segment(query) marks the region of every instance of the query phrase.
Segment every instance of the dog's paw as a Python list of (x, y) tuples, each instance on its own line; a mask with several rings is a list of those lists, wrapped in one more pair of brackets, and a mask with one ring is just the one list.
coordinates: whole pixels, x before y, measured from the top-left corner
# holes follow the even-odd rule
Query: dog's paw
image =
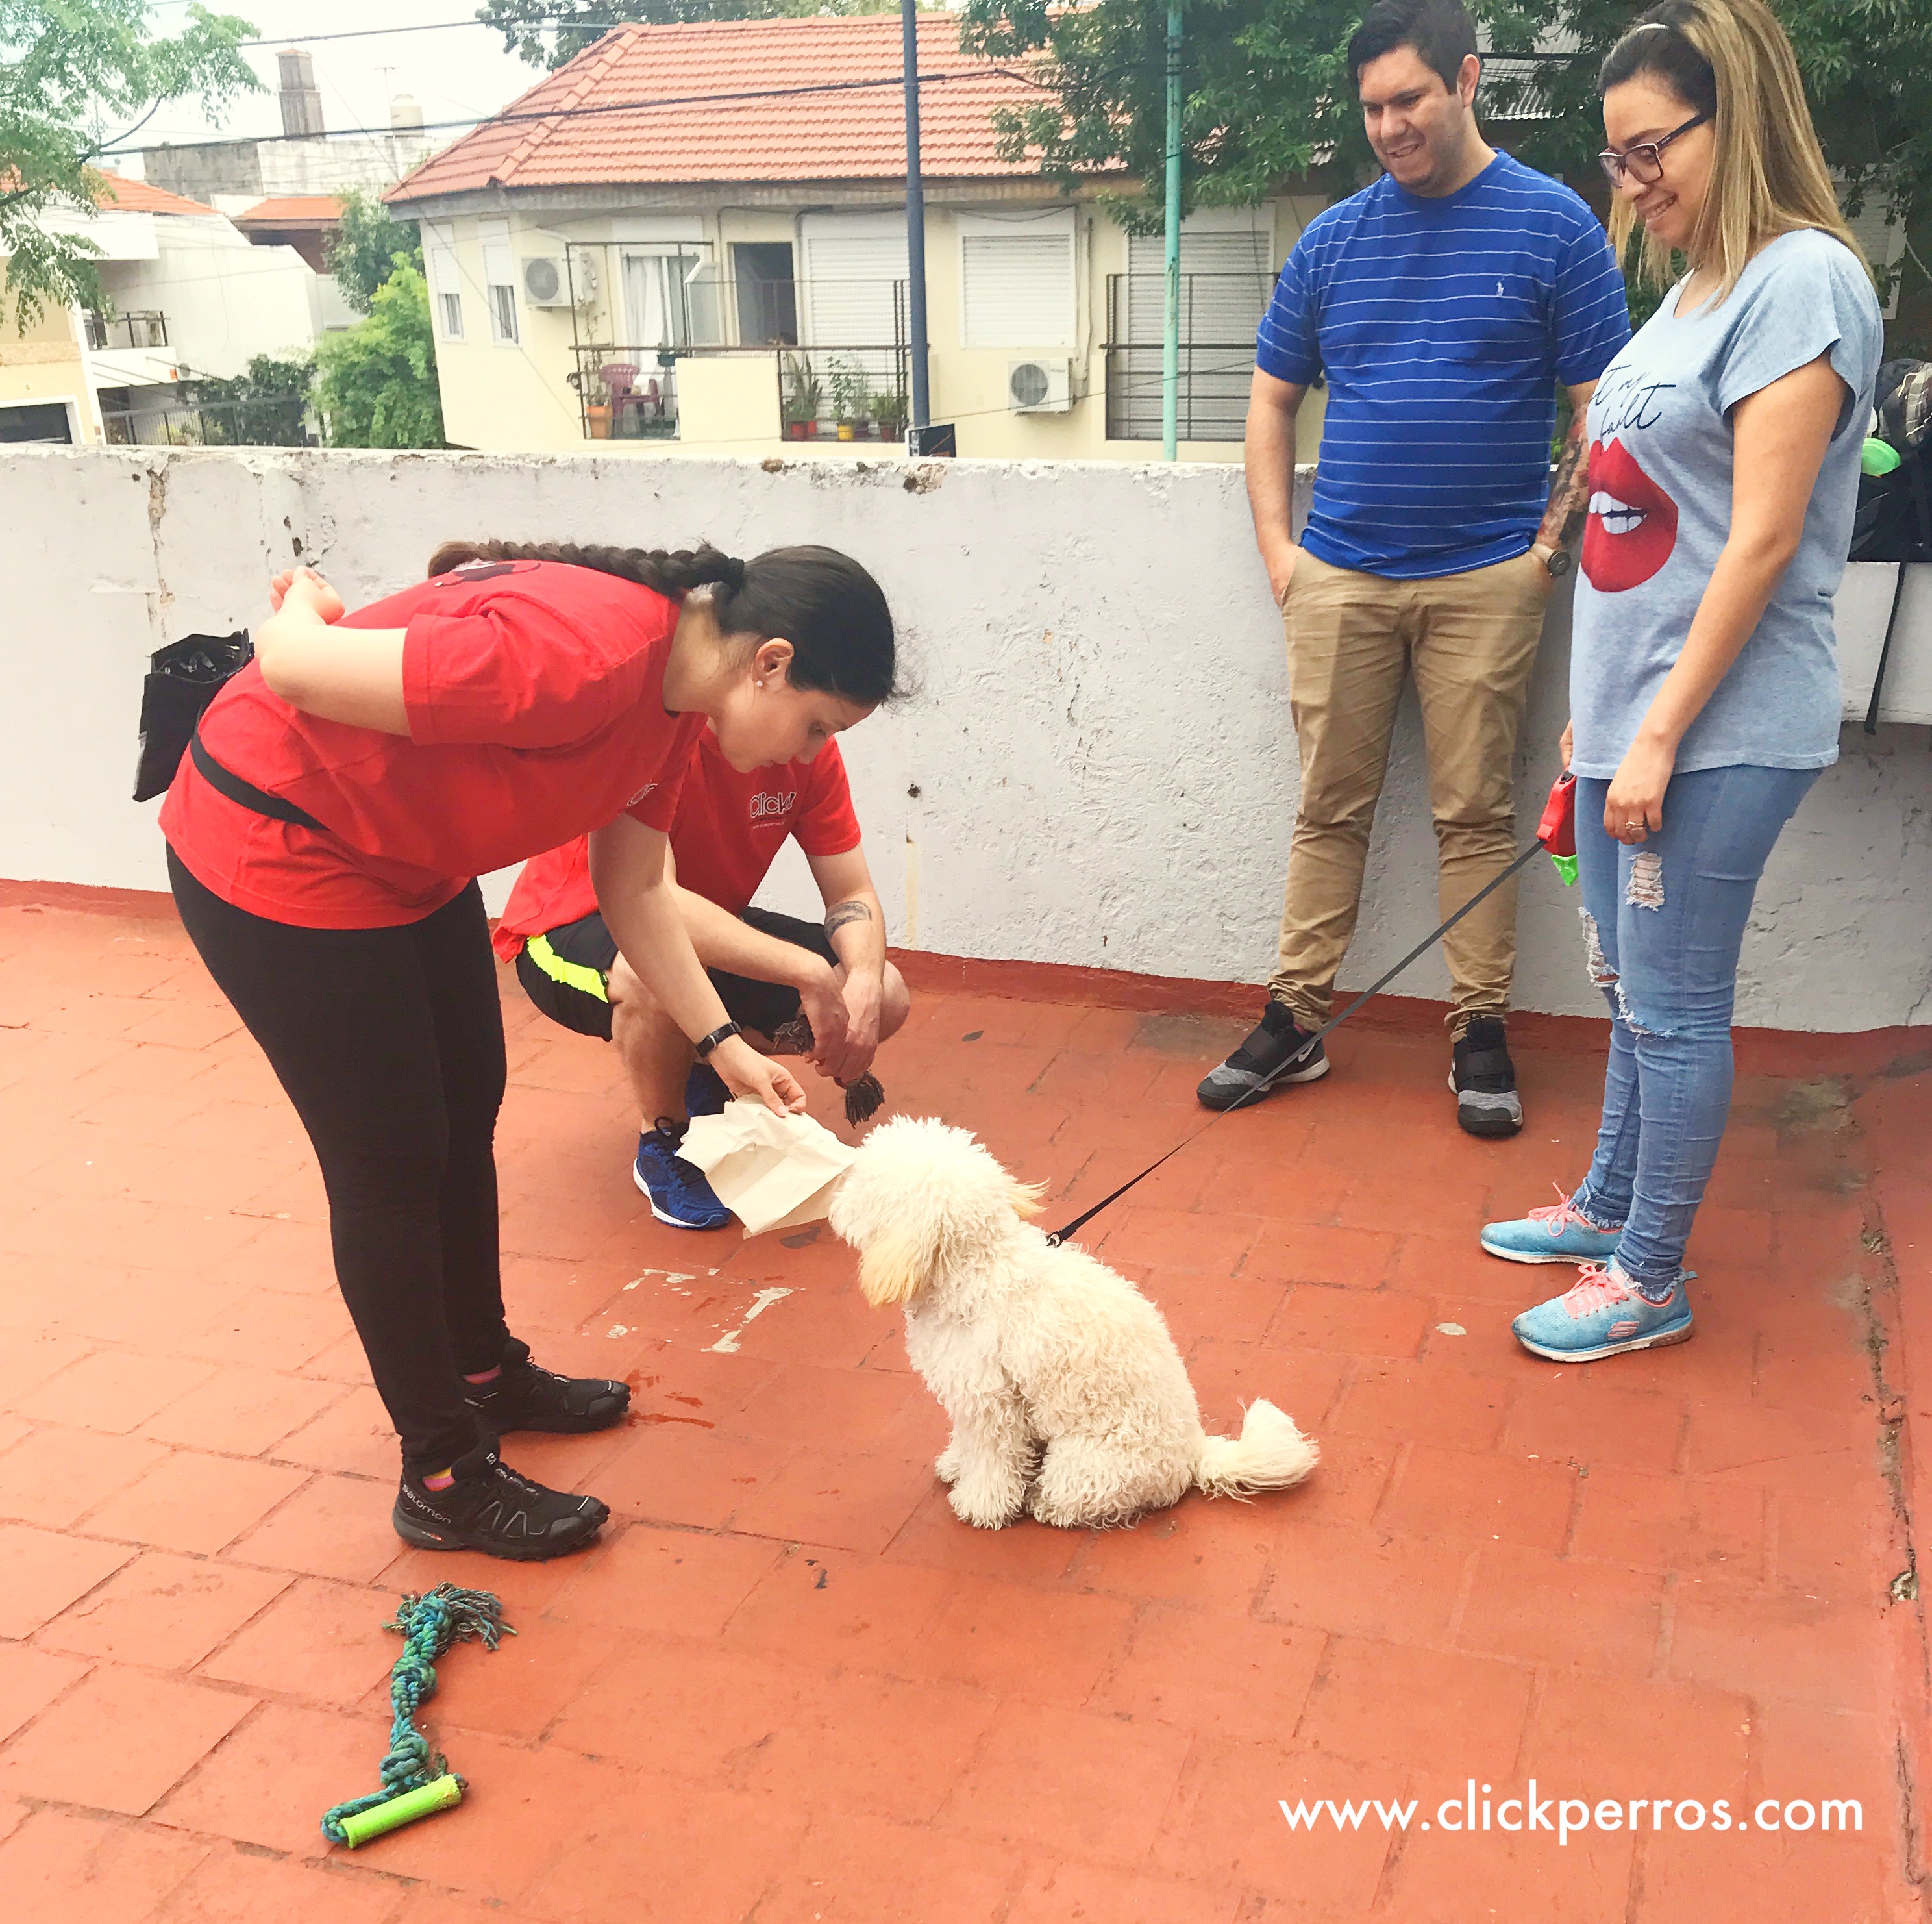
[(939, 1456), (934, 1466), (935, 1475), (942, 1484), (950, 1487), (956, 1482), (961, 1472), (960, 1454), (956, 1447), (950, 1445)]
[(1024, 1506), (1019, 1493), (977, 1487), (956, 1485), (949, 1499), (952, 1508), (960, 1520), (976, 1528), (994, 1529), (1002, 1528), (1019, 1519)]

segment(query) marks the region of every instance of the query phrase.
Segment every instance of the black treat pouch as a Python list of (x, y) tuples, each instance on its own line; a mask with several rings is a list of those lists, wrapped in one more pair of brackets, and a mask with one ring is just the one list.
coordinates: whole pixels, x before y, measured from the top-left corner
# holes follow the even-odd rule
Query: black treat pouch
[(133, 799), (140, 803), (164, 794), (170, 787), (200, 718), (222, 686), (253, 658), (254, 650), (246, 631), (237, 631), (225, 638), (196, 634), (154, 653), (144, 682), (140, 720), (140, 749)]

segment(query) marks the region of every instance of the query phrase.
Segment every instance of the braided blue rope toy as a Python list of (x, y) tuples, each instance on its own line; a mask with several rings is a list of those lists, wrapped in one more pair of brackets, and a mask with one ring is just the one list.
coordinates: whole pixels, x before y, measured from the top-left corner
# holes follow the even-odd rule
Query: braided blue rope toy
[(381, 1835), (460, 1802), (465, 1781), (448, 1770), (446, 1760), (414, 1727), (416, 1712), (437, 1688), (434, 1663), (458, 1641), (476, 1638), (494, 1652), (503, 1634), (516, 1634), (503, 1620), (500, 1600), (493, 1595), (445, 1583), (422, 1595), (404, 1595), (395, 1618), (384, 1626), (404, 1635), (404, 1649), (392, 1669), (391, 1692), (394, 1715), (390, 1748), (380, 1767), (382, 1790), (332, 1808), (321, 1819), (322, 1832), (331, 1842), (353, 1848)]

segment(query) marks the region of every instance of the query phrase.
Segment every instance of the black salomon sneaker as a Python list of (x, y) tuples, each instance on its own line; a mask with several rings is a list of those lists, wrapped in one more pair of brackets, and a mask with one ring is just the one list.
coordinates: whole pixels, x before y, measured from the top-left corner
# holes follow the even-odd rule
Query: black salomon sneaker
[(447, 1489), (430, 1490), (406, 1469), (393, 1512), (394, 1528), (403, 1540), (417, 1547), (440, 1550), (471, 1550), (509, 1560), (542, 1560), (573, 1552), (590, 1544), (609, 1516), (608, 1507), (596, 1498), (551, 1490), (502, 1465), (493, 1445), (484, 1445), (466, 1454), (452, 1466), (455, 1480)]
[(490, 1383), (465, 1385), (465, 1398), (489, 1431), (499, 1436), (517, 1430), (578, 1434), (610, 1427), (622, 1421), (628, 1409), (631, 1393), (628, 1385), (616, 1380), (568, 1378), (534, 1364), (528, 1346), (512, 1337), (506, 1345), (500, 1375)]
[[(1197, 1097), (1204, 1107), (1224, 1111), (1258, 1098), (1256, 1091), (1318, 1079), (1328, 1073), (1330, 1065), (1319, 1042), (1310, 1047), (1311, 1033), (1299, 1026), (1286, 1005), (1270, 998), (1258, 1025), (1227, 1060), (1210, 1072), (1197, 1088)], [(1293, 1061), (1298, 1052), (1306, 1050), (1299, 1061)]]
[(1508, 1048), (1504, 1022), (1498, 1016), (1479, 1016), (1472, 1019), (1462, 1037), (1454, 1043), (1450, 1086), (1457, 1099), (1457, 1121), (1464, 1131), (1481, 1138), (1514, 1136), (1522, 1127), (1523, 1114), (1514, 1067)]

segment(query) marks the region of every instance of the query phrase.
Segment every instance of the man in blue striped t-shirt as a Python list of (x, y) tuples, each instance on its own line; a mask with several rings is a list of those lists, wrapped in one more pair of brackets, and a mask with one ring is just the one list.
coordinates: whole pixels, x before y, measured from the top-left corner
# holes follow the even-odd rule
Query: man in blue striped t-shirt
[[(1246, 439), (1246, 472), (1258, 546), (1286, 623), (1302, 779), (1276, 971), (1261, 1025), (1199, 1087), (1204, 1105), (1226, 1109), (1272, 1085), (1315, 1080), (1329, 1065), (1309, 1034), (1328, 1017), (1336, 975), (1354, 931), (1367, 847), (1402, 686), (1412, 672), (1422, 708), (1445, 917), (1505, 869), (1514, 851), (1512, 762), (1552, 577), (1568, 568), (1567, 538), (1582, 505), (1582, 421), (1591, 389), (1630, 333), (1622, 282), (1602, 225), (1574, 192), (1489, 147), (1473, 114), (1480, 64), (1461, 0), (1380, 0), (1349, 43), (1348, 63), (1384, 178), (1312, 221), (1290, 254), (1259, 332)], [(1444, 939), (1453, 984), (1451, 1078), (1461, 1126), (1478, 1136), (1514, 1135), (1522, 1118), (1504, 1024), (1514, 964), (1514, 888), (1502, 887)], [(1310, 512), (1298, 548), (1290, 527), (1297, 413), (1308, 387), (1324, 377), (1329, 389)], [(1549, 461), (1558, 383), (1568, 388), (1576, 424), (1551, 488)]]

